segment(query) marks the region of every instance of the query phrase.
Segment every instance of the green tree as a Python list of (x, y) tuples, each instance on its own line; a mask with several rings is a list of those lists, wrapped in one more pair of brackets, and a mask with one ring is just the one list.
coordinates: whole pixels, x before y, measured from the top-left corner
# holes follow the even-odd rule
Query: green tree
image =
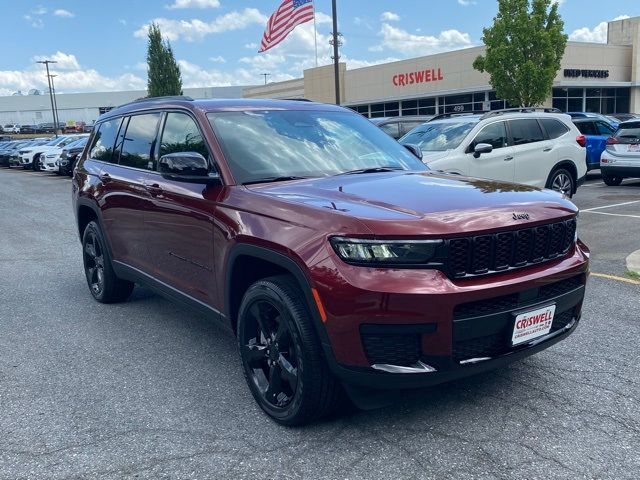
[(147, 88), (149, 97), (154, 97), (172, 95), (182, 95), (182, 83), (180, 69), (174, 57), (172, 49), (168, 41), (163, 40), (159, 26), (155, 23), (151, 23), (148, 32), (148, 49), (147, 53), (148, 75), (148, 84)]
[(564, 23), (559, 15), (557, 3), (550, 0), (498, 0), (498, 12), (491, 27), (483, 29), (483, 41), (487, 48), (484, 56), (477, 57), (473, 64), (476, 70), (489, 73), (491, 86), (496, 90), (497, 96), (511, 104), (523, 107), (541, 105), (548, 96), (561, 63), (568, 37), (563, 33)]

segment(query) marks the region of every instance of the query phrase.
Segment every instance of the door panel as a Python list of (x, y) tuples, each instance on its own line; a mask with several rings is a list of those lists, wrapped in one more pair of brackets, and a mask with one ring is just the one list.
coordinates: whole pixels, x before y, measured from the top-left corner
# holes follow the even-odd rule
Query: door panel
[[(466, 150), (469, 164), (469, 174), (475, 177), (486, 178), (495, 180), (513, 182), (514, 180), (514, 165), (513, 148), (508, 145), (506, 126), (504, 122), (496, 122), (483, 127)], [(494, 149), (489, 153), (485, 153), (476, 158), (473, 153), (475, 146), (480, 143), (484, 143), (492, 145)]]
[(515, 182), (544, 188), (552, 167), (557, 163), (558, 153), (556, 147), (558, 143), (553, 140), (547, 140), (537, 120), (533, 119), (518, 119), (508, 121), (513, 143), (515, 163)]

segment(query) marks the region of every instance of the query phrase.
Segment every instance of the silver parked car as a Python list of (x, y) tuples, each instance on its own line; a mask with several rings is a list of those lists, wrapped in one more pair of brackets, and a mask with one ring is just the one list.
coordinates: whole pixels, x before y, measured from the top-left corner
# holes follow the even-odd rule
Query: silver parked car
[(603, 180), (607, 186), (616, 186), (620, 184), (624, 178), (640, 178), (640, 120), (632, 120), (620, 124), (618, 130), (607, 141), (606, 150), (602, 153), (600, 161), (600, 167)]

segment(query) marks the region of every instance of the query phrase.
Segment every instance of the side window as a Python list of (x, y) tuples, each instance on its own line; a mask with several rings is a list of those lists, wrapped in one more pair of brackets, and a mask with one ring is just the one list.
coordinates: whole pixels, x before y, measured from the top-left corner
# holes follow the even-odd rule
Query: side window
[(401, 134), (404, 135), (418, 126), (422, 124), (426, 122), (422, 121), (412, 121), (410, 122), (403, 122), (401, 125), (402, 129)]
[(120, 118), (104, 121), (97, 127), (90, 150), (89, 157), (93, 159), (108, 162), (116, 162), (118, 158), (114, 158), (114, 145), (120, 126), (122, 119)]
[(604, 136), (610, 136), (614, 133), (614, 129), (609, 125), (604, 122), (600, 121), (598, 121), (594, 123), (596, 123), (596, 127), (598, 131), (598, 134)]
[(514, 146), (537, 142), (545, 140), (543, 133), (536, 119), (519, 119), (510, 121), (510, 125)]
[(188, 114), (171, 112), (167, 114), (160, 144), (160, 157), (169, 153), (184, 152), (196, 152), (208, 159), (209, 155), (204, 140), (196, 123)]
[(590, 121), (585, 121), (581, 122), (577, 122), (576, 125), (579, 131), (584, 135), (598, 135), (598, 133), (595, 127), (594, 122)]
[(156, 162), (154, 150), (158, 124), (160, 117), (160, 113), (136, 115), (130, 117), (125, 135), (121, 140), (122, 143), (119, 164), (125, 166), (148, 170), (155, 170)]
[(495, 150), (507, 146), (507, 141), (505, 123), (503, 122), (497, 122), (486, 126), (477, 134), (470, 146), (469, 151), (472, 152), (477, 144), (484, 143), (492, 145)]
[(399, 123), (388, 123), (390, 124), (385, 124), (380, 126), (381, 129), (390, 136), (394, 138), (399, 138), (400, 136), (400, 128)]
[(540, 120), (548, 135), (549, 139), (553, 139), (558, 138), (566, 133), (570, 130), (565, 124), (560, 121), (548, 118), (545, 118)]

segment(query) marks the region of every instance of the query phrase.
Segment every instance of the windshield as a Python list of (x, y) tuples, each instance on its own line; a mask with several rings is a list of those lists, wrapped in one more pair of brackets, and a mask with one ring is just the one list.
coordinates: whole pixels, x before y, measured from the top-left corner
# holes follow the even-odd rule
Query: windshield
[(237, 183), (246, 183), (281, 177), (321, 177), (359, 170), (382, 168), (394, 168), (406, 170), (428, 170), (428, 168), (407, 150), (359, 114), (344, 112), (281, 110), (209, 113), (208, 117), (221, 145)]
[(444, 122), (440, 123), (427, 123), (415, 128), (399, 140), (401, 144), (413, 144), (418, 146), (423, 152), (444, 151), (457, 148), (470, 131), (474, 128), (475, 123), (469, 122)]
[(83, 147), (86, 143), (87, 141), (87, 137), (84, 137), (71, 143), (67, 144), (65, 148), (68, 149)]

